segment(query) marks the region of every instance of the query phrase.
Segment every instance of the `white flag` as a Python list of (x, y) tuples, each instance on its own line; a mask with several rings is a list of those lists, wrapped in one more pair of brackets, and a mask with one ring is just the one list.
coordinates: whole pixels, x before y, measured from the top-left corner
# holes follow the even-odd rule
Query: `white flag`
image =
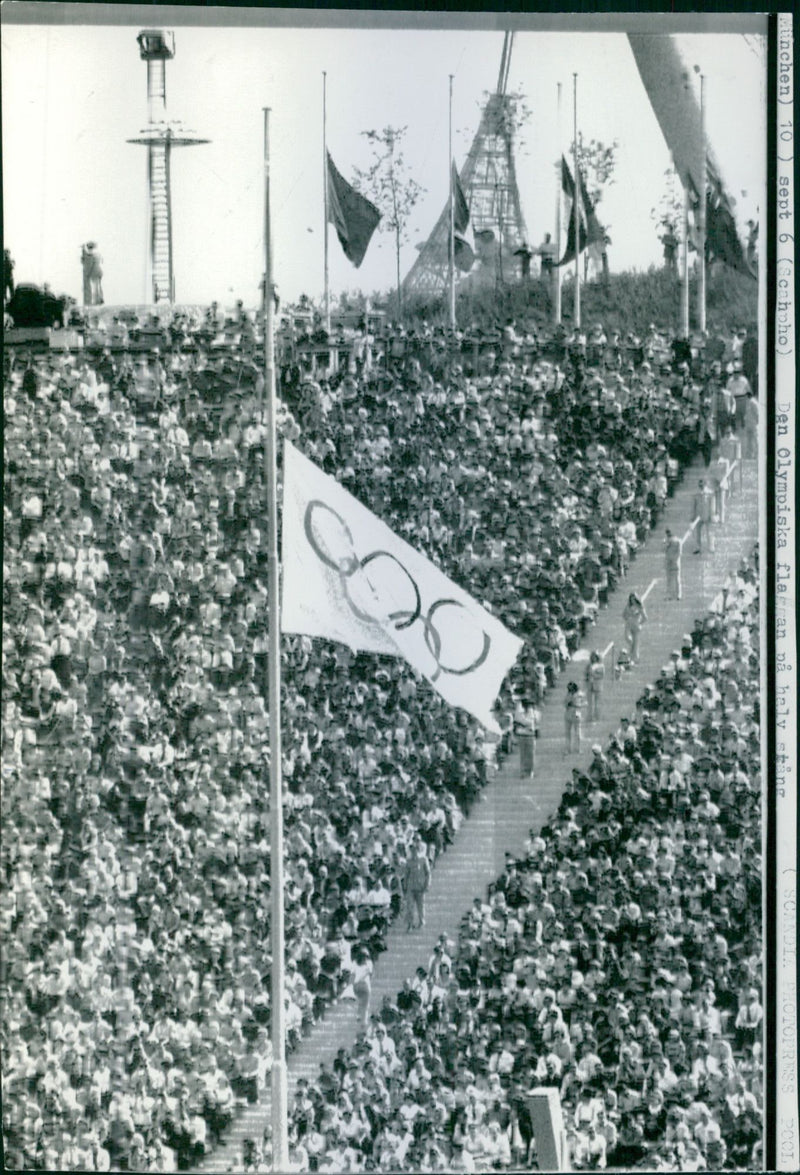
[(499, 732), (491, 711), (503, 680), (517, 657), (523, 642), (352, 496), (289, 443), (285, 441), (282, 538), (282, 631), (321, 637), (347, 644), (351, 649), (404, 657), (450, 704), (467, 710), (491, 731)]

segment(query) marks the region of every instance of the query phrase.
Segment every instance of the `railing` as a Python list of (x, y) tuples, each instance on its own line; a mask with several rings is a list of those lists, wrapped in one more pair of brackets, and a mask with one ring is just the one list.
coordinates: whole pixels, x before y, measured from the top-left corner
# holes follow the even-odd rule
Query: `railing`
[(693, 533), (700, 521), (700, 517), (694, 519), (690, 526), (680, 540), (682, 546), (688, 539)]

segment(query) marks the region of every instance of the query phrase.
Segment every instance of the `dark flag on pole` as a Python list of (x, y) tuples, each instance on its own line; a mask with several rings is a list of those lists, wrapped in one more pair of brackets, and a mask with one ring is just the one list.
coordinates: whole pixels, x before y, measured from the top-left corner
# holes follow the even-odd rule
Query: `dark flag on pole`
[(335, 228), (344, 252), (348, 259), (358, 268), (361, 264), (373, 234), (381, 218), (378, 209), (346, 181), (338, 171), (328, 152), (327, 156), (328, 176), (328, 220)]
[(467, 240), (456, 232), (454, 235), (454, 261), (457, 268), (463, 272), (467, 272), (471, 269), (475, 259), (474, 251)]
[(755, 279), (756, 275), (749, 263), (738, 232), (729, 200), (711, 161), (707, 161), (706, 227), (706, 261), (720, 260), (733, 269)]
[(470, 217), (468, 206), (454, 161), (452, 167), (453, 197), (453, 221), (455, 231), (462, 234), (467, 230)]
[(469, 226), (470, 218), (469, 208), (460, 181), (454, 161), (452, 167), (453, 207), (454, 249), (454, 261), (457, 268), (463, 272), (468, 272), (471, 268), (475, 259), (474, 251), (465, 235)]
[[(593, 205), (587, 194), (582, 177), (579, 176), (580, 186), (579, 252), (583, 251), (589, 245), (604, 241), (605, 232), (595, 213)], [(574, 210), (575, 188), (573, 177), (566, 159), (562, 155), (562, 189), (571, 203), (572, 210), (569, 215), (566, 248), (563, 256), (557, 265), (562, 267), (575, 259), (575, 221)]]
[(673, 38), (662, 34), (629, 34), (629, 42), (644, 85), (681, 180), (688, 191), (695, 217), (703, 184), (704, 168), (707, 176), (706, 197), (706, 259), (722, 261), (735, 270), (756, 278), (756, 274), (748, 263), (745, 246), (737, 228), (731, 199), (727, 194), (721, 168), (703, 131), (701, 113), (687, 69)]

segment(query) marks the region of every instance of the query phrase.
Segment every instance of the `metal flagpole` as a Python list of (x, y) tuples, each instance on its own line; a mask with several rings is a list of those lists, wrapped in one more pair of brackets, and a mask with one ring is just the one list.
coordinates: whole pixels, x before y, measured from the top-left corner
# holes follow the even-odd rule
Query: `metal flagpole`
[(577, 330), (581, 324), (580, 273), (580, 190), (578, 159), (577, 126), (577, 73), (573, 73), (573, 104), (574, 110), (573, 143), (574, 178), (574, 195), (573, 204), (575, 235), (575, 278), (574, 301), (574, 326)]
[(276, 437), (276, 389), (274, 351), (273, 255), (270, 206), (269, 108), (264, 108), (265, 249), (266, 312), (265, 327), (265, 387), (267, 402), (267, 441), (265, 451), (265, 473), (268, 515), (268, 668), (270, 776), (270, 859), (271, 927), (272, 1128), (273, 1171), (284, 1172), (288, 1169), (288, 1110), (284, 995), (283, 820), (281, 764), (280, 639)]
[(327, 73), (323, 70), (323, 165), (324, 187), (324, 302), (325, 330), (329, 335), (330, 329), (329, 274), (329, 217), (328, 166), (326, 128), (327, 117), (326, 102), (326, 85)]
[(689, 271), (688, 248), (689, 222), (689, 199), (688, 176), (684, 184), (682, 243), (682, 262), (683, 266), (681, 296), (681, 337), (688, 339), (689, 335)]
[(559, 149), (556, 164), (556, 204), (555, 227), (555, 263), (553, 267), (554, 295), (554, 319), (556, 324), (561, 324), (561, 269), (558, 263), (561, 257), (561, 225), (562, 203), (562, 160), (561, 137), (561, 108), (562, 85), (560, 81), (557, 85), (557, 132)]
[(702, 152), (701, 173), (701, 191), (699, 199), (698, 220), (698, 330), (704, 333), (706, 329), (706, 220), (707, 180), (706, 116), (705, 101), (705, 76), (701, 73), (700, 83), (701, 148)]
[(449, 295), (449, 315), (450, 329), (454, 332), (456, 328), (455, 297), (455, 270), (454, 259), (455, 243), (453, 173), (452, 123), (453, 74), (449, 78), (449, 139), (448, 162), (449, 192), (449, 238), (448, 263)]

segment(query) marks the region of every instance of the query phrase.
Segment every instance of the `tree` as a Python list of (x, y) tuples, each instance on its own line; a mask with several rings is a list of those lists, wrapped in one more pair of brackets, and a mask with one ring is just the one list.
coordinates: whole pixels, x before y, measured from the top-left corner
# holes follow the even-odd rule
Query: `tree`
[(674, 167), (665, 170), (665, 188), (658, 206), (651, 209), (650, 216), (656, 225), (659, 239), (662, 244), (665, 269), (677, 274), (677, 256), (683, 212), (683, 201), (679, 183)]
[[(577, 162), (587, 195), (596, 212), (607, 186), (614, 183), (614, 173), (617, 162), (616, 155), (619, 143), (615, 138), (609, 146), (595, 139), (585, 140), (583, 134), (579, 131), (577, 143)], [(606, 245), (610, 244), (609, 225), (604, 225), (605, 235), (601, 246), (604, 273), (607, 277)], [(584, 278), (588, 278), (589, 250), (584, 253)]]
[[(527, 97), (523, 90), (508, 91), (504, 96), (505, 100), (502, 105), (502, 115), (511, 141), (514, 145), (515, 154), (523, 154), (526, 143), (524, 136), (524, 131), (531, 118), (532, 112), (527, 102)], [(476, 103), (482, 115), (489, 101), (494, 95), (493, 91), (484, 90), (482, 101)], [(465, 140), (471, 143), (474, 137), (474, 128), (461, 128), (457, 133), (463, 136)]]
[(398, 313), (402, 313), (402, 300), (400, 270), (400, 257), (401, 245), (408, 240), (407, 225), (412, 211), (425, 190), (409, 173), (401, 148), (407, 127), (398, 128), (387, 126), (381, 131), (372, 130), (361, 132), (372, 144), (374, 155), (373, 163), (366, 170), (354, 169), (359, 187), (373, 200), (381, 213), (379, 231), (394, 234), (398, 309)]

